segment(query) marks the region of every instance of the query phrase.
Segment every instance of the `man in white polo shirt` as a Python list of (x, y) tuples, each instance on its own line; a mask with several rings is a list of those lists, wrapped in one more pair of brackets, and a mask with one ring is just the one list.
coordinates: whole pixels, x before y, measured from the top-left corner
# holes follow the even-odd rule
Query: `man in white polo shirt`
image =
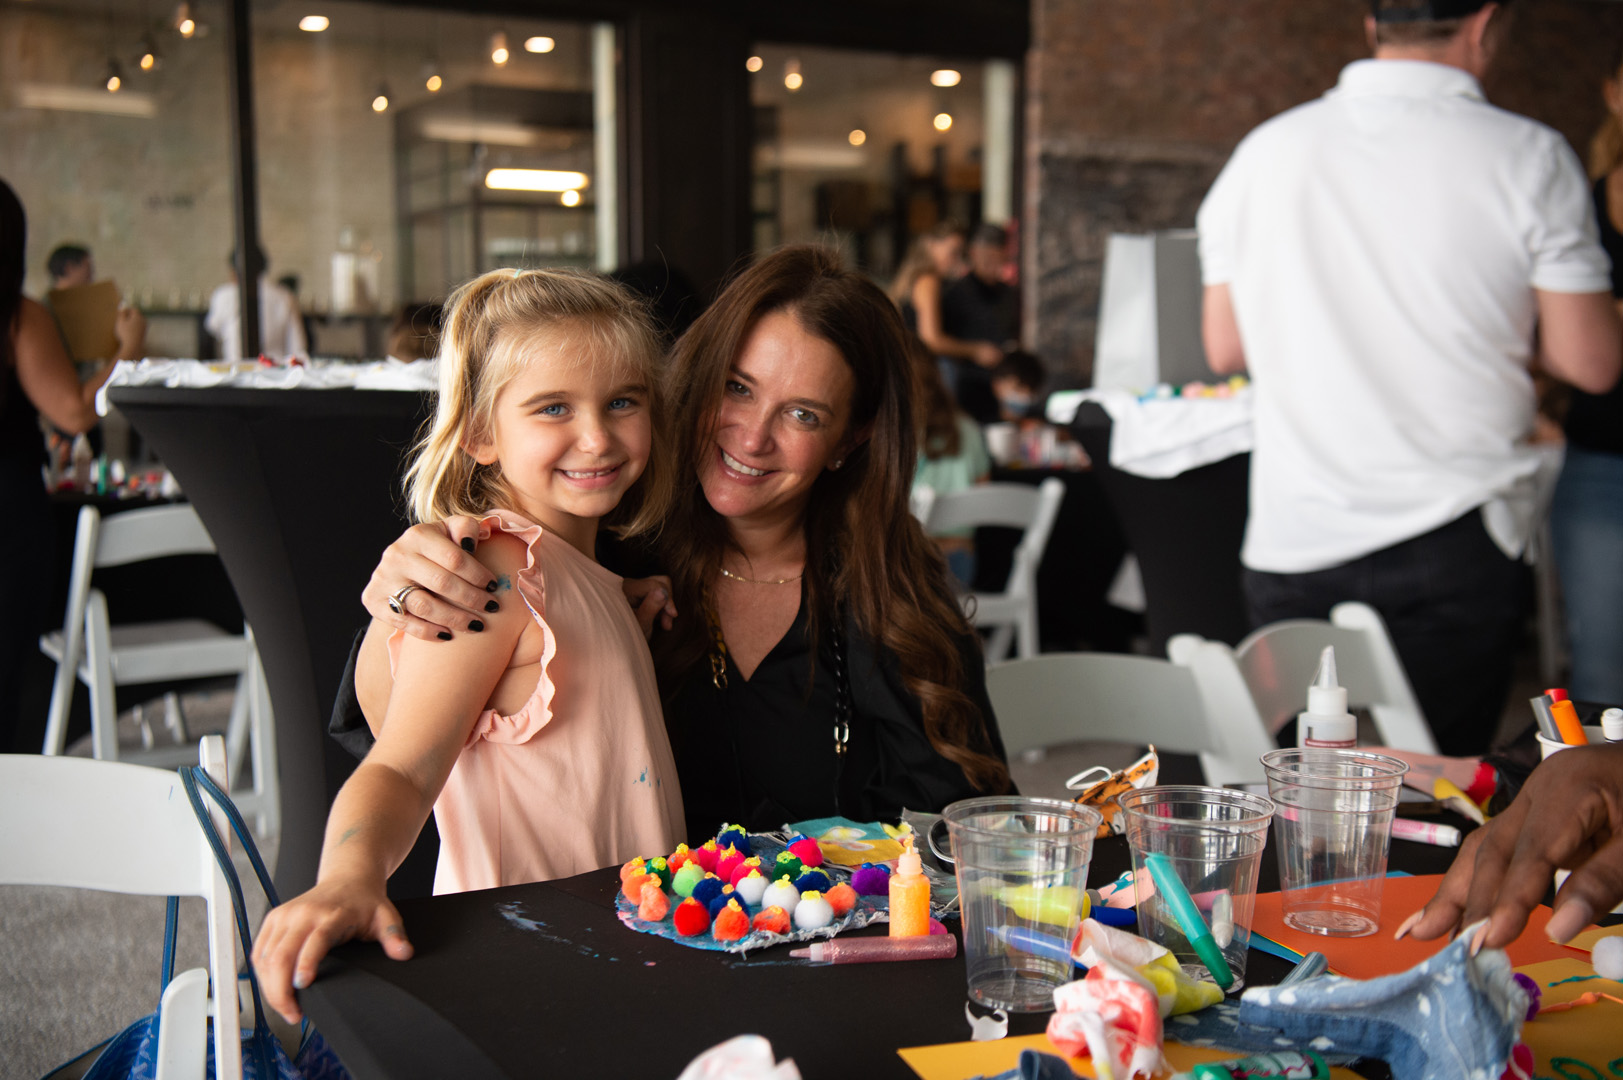
[(1575, 154), (1556, 131), (1486, 104), (1479, 85), (1502, 21), (1499, 5), (1478, 0), (1374, 0), (1366, 26), (1376, 57), (1348, 65), (1331, 93), (1260, 125), (1242, 141), (1201, 206), (1198, 222), (1205, 289), (1204, 332), (1208, 360), (1220, 374), (1249, 369), (1256, 388), (1256, 437), (1243, 561), (1247, 596), (1257, 626), (1289, 617), (1324, 617), (1335, 602), (1361, 599), (1381, 612), (1443, 752), (1480, 753), (1488, 747), (1508, 688), (1511, 662), (1525, 610), (1527, 576), (1520, 563), (1532, 525), (1534, 396), (1529, 363), (1588, 391), (1605, 391), (1618, 377), (1623, 335), (1610, 297), (1609, 262), (1597, 242), (1587, 184)]

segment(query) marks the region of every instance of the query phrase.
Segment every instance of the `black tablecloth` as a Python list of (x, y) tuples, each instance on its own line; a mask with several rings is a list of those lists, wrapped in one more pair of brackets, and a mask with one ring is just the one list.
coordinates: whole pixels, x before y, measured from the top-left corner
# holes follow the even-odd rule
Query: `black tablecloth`
[[(804, 1076), (913, 1077), (896, 1049), (966, 1040), (966, 972), (961, 950), (955, 960), (812, 967), (779, 946), (743, 958), (694, 949), (625, 928), (615, 915), (616, 870), (609, 868), (566, 880), (402, 902), (399, 907), (417, 955), (407, 963), (389, 961), (374, 943), (346, 944), (331, 955), (300, 1002), (357, 1078), (592, 1076), (673, 1076), (698, 1053), (738, 1033), (766, 1035), (779, 1058), (794, 1057)], [(1417, 874), (1442, 873), (1455, 851), (1394, 840), (1389, 865)], [(1110, 882), (1131, 866), (1124, 837), (1096, 841), (1089, 877), (1090, 886)], [(1290, 963), (1253, 949), (1247, 961), (1247, 985), (1274, 985), (1289, 971)], [(1167, 755), (1167, 782), (1197, 781), (1195, 758)], [(1012, 1014), (1011, 1035), (1044, 1031), (1049, 1014)], [(1262, 856), (1259, 890), (1278, 890), (1277, 860), (1270, 849)]]
[(426, 412), (427, 396), (413, 391), (180, 389), (116, 386), (108, 395), (175, 475), (212, 536), (257, 640), (276, 717), (281, 772), (282, 832), (276, 878), (283, 893), (297, 893), (313, 884), (328, 805), (355, 762), (325, 736), (325, 726), (355, 630), (366, 620), (358, 598), (382, 550), (405, 526), (399, 479), (403, 457)]
[(1249, 630), (1249, 620), (1241, 588), (1240, 551), (1248, 509), (1249, 454), (1242, 454), (1166, 479), (1151, 479), (1123, 472), (1109, 465), (1110, 417), (1097, 403), (1087, 402), (1080, 407), (1070, 429), (1094, 462), (1094, 470), (1139, 563), (1147, 603), (1146, 620), (1152, 655), (1163, 656), (1170, 636), (1187, 632), (1236, 645)]

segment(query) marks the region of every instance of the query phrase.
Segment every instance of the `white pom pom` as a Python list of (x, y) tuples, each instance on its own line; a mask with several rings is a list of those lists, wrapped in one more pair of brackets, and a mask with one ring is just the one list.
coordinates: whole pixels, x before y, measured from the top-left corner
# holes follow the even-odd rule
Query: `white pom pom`
[(1591, 957), (1596, 973), (1605, 978), (1617, 981), (1623, 981), (1623, 936), (1608, 936), (1597, 941), (1592, 951)]

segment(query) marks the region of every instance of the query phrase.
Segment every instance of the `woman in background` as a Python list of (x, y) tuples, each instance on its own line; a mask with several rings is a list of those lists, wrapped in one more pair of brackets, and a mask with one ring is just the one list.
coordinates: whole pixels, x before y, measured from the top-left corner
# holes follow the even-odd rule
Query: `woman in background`
[[(41, 742), (20, 732), (19, 702), (22, 673), (44, 623), (53, 575), (52, 521), (41, 471), (46, 459), (40, 416), (67, 436), (87, 432), (98, 422), (94, 396), (112, 371), (108, 363), (82, 384), (53, 318), (42, 305), (22, 295), (26, 262), (27, 216), (12, 187), (0, 179), (0, 329), (0, 476), (0, 505), (6, 509), (7, 527), (0, 530), (0, 752), (38, 752)], [(121, 307), (115, 320), (119, 359), (138, 359), (146, 321), (137, 310)]]
[[(1623, 385), (1622, 381), (1608, 393), (1596, 395), (1574, 390), (1565, 422), (1566, 458), (1552, 503), (1552, 529), (1557, 567), (1561, 579), (1572, 659), (1569, 691), (1575, 699), (1623, 705), (1623, 541)], [(1621, 43), (1613, 56), (1610, 76), (1602, 84), (1608, 115), (1592, 144), (1590, 170), (1600, 239), (1612, 263), (1613, 297), (1623, 297), (1623, 47)]]
[[(904, 321), (935, 357), (964, 359), (986, 369), (995, 366), (1002, 357), (1002, 350), (991, 342), (963, 341), (946, 334), (942, 327), (942, 295), (947, 283), (962, 275), (966, 233), (962, 225), (947, 220), (916, 239), (892, 283), (889, 294), (902, 313)], [(942, 362), (942, 377), (952, 391), (957, 367), (949, 362)]]

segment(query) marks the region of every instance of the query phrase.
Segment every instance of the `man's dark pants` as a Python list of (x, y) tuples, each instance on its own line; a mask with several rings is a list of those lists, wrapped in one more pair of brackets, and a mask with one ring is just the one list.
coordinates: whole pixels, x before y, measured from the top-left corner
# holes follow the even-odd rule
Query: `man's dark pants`
[[(1524, 563), (1506, 557), (1487, 533), (1477, 509), (1438, 529), (1336, 567), (1307, 573), (1283, 574), (1245, 569), (1244, 586), (1254, 627), (1292, 618), (1327, 618), (1335, 603), (1358, 600), (1376, 609), (1383, 618), (1413, 690), (1443, 754), (1460, 756), (1484, 754), (1493, 738), (1507, 697), (1530, 594), (1530, 573)], [(1303, 672), (1302, 681), (1304, 692), (1312, 673)]]

